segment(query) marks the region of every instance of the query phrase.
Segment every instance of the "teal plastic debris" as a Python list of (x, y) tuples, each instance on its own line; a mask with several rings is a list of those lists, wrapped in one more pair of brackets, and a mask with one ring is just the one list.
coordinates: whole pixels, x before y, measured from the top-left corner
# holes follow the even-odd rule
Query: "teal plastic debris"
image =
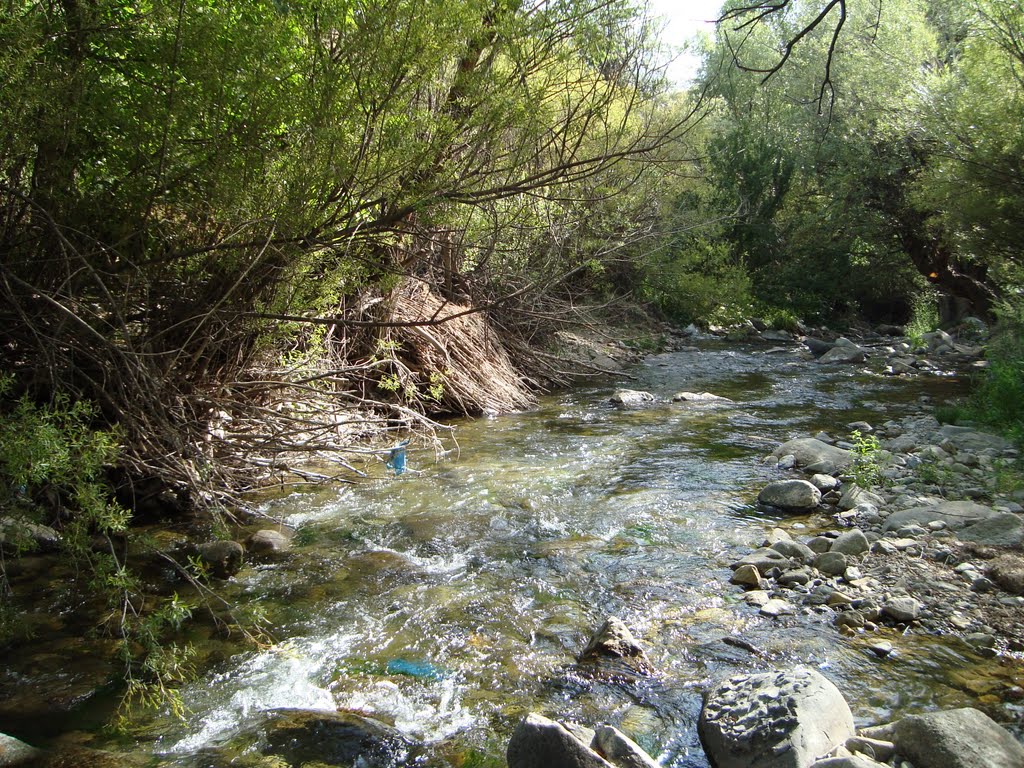
[(387, 664), (386, 669), (387, 674), (400, 675), (405, 675), (422, 679), (439, 679), (441, 675), (437, 667), (430, 663), (425, 661), (414, 661), (398, 658), (390, 660)]
[(406, 448), (410, 441), (405, 440), (389, 450), (389, 457), (386, 463), (387, 467), (393, 470), (396, 476), (403, 474), (406, 470)]

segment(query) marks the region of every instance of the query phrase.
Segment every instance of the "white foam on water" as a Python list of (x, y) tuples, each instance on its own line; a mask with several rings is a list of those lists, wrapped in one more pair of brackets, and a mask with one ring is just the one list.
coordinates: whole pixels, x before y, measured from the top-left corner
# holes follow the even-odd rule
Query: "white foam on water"
[(201, 681), (187, 688), (183, 693), (187, 710), (202, 716), (200, 729), (179, 739), (168, 751), (175, 753), (188, 753), (229, 738), (251, 717), (263, 711), (286, 708), (328, 711), (336, 711), (337, 705), (334, 696), (326, 687), (325, 672), (344, 649), (350, 646), (356, 636), (339, 636), (317, 640), (302, 640), (277, 646), (252, 656), (230, 671)]
[(396, 728), (415, 740), (430, 743), (439, 741), (475, 724), (475, 718), (461, 703), (459, 688), (453, 679), (445, 678), (422, 686), (401, 686), (385, 679), (346, 694), (339, 694), (339, 706), (377, 716), (382, 720), (393, 721)]

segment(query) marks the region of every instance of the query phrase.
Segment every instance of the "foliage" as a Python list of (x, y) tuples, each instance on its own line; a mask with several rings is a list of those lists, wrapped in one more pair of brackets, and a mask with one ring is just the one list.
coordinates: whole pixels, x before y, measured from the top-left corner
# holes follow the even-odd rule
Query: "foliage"
[(859, 430), (855, 430), (850, 434), (853, 445), (854, 460), (848, 471), (853, 478), (857, 486), (864, 489), (870, 489), (881, 481), (880, 444), (877, 438), (871, 434), (863, 434)]
[(912, 305), (912, 314), (905, 328), (905, 333), (912, 346), (919, 347), (924, 344), (923, 335), (936, 330), (939, 326), (940, 320), (937, 304), (937, 297), (934, 291), (923, 291), (914, 297)]
[(1002, 304), (999, 311), (999, 321), (993, 342), (988, 347), (989, 366), (969, 400), (967, 409), (970, 417), (978, 422), (995, 427), (1018, 444), (1024, 446), (1024, 304), (1019, 299), (1015, 302)]

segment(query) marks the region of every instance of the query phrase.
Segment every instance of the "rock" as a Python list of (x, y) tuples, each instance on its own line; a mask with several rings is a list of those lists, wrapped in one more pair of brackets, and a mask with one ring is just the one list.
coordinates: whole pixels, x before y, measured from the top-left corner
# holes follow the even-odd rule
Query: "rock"
[(918, 618), (922, 605), (919, 601), (910, 597), (894, 597), (885, 601), (881, 607), (881, 613), (899, 623), (910, 623)]
[(866, 351), (858, 347), (841, 345), (838, 344), (818, 358), (817, 362), (822, 363), (836, 363), (847, 364), (860, 363), (865, 361), (867, 357)]
[(1024, 747), (1008, 732), (980, 711), (969, 707), (906, 717), (895, 724), (893, 741), (899, 754), (912, 762), (915, 768), (1018, 768), (1024, 765)]
[(0, 767), (5, 768), (25, 765), (38, 759), (43, 753), (39, 750), (11, 736), (0, 733)]
[(1002, 437), (977, 431), (973, 428), (953, 425), (945, 425), (940, 428), (939, 432), (944, 438), (949, 440), (957, 449), (979, 453), (991, 451), (996, 452), (1001, 452), (1011, 447), (1011, 443)]
[(269, 555), (282, 553), (290, 549), (291, 541), (284, 533), (274, 529), (262, 529), (251, 534), (246, 540), (245, 545), (247, 550), (256, 555)]
[(860, 529), (855, 528), (843, 533), (831, 543), (830, 551), (852, 556), (859, 555), (868, 551), (870, 547), (867, 537)]
[(761, 574), (765, 574), (774, 567), (785, 568), (790, 565), (789, 559), (776, 550), (769, 548), (760, 548), (744, 556), (742, 559), (731, 564), (730, 566), (734, 571), (744, 565), (750, 565), (755, 567)]
[(508, 768), (610, 768), (611, 764), (560, 724), (532, 712), (518, 724), (510, 739), (506, 754)]
[(771, 548), (779, 552), (788, 558), (794, 559), (802, 563), (808, 563), (814, 560), (816, 553), (808, 546), (795, 541), (778, 541), (771, 545)]
[(811, 574), (805, 567), (784, 572), (777, 579), (778, 584), (787, 587), (792, 587), (795, 585), (805, 585), (809, 583), (811, 579)]
[(414, 755), (409, 754), (417, 747), (396, 729), (370, 717), (350, 712), (286, 710), (273, 710), (260, 729), (265, 732), (265, 745), (262, 749), (263, 754), (281, 757), (290, 765), (300, 765), (317, 761), (331, 765), (380, 765), (413, 764)]
[(885, 506), (885, 501), (878, 495), (853, 484), (844, 490), (840, 498), (838, 505), (842, 510), (852, 510), (863, 504), (870, 504), (877, 508)]
[(841, 552), (829, 551), (816, 556), (813, 562), (814, 567), (821, 572), (829, 575), (838, 576), (842, 576), (847, 570), (848, 563), (845, 555)]
[(244, 556), (244, 549), (238, 542), (227, 540), (219, 540), (202, 544), (199, 548), (199, 555), (202, 562), (209, 568), (212, 575), (218, 578), (226, 579), (236, 574), (242, 567)]
[(615, 728), (609, 725), (602, 725), (597, 728), (591, 747), (611, 764), (620, 768), (660, 768), (659, 764), (637, 744)]
[(655, 670), (645, 652), (622, 621), (615, 617), (609, 617), (590, 640), (578, 658), (579, 663), (595, 662), (601, 659), (613, 659), (622, 661), (639, 674), (651, 674)]
[(1015, 595), (1024, 595), (1024, 558), (1014, 554), (1005, 554), (990, 562), (986, 569), (986, 575), (1008, 593)]
[(776, 527), (772, 529), (762, 544), (761, 547), (771, 547), (776, 543), (782, 541), (789, 542), (793, 541), (792, 536), (784, 529)]
[(823, 536), (815, 536), (807, 541), (806, 544), (812, 551), (818, 554), (829, 551), (834, 540)]
[(1024, 522), (1019, 515), (1011, 513), (1000, 513), (979, 522), (966, 526), (959, 531), (957, 537), (963, 541), (968, 541), (987, 545), (1011, 548), (1021, 546), (1024, 542)]
[(830, 475), (822, 474), (813, 474), (809, 481), (823, 493), (839, 489), (840, 485), (840, 481), (836, 478)]
[(803, 341), (804, 345), (809, 349), (815, 358), (819, 358), (831, 350), (835, 345), (829, 342), (812, 337), (806, 337)]
[(914, 507), (892, 513), (887, 519), (883, 527), (883, 531), (897, 531), (906, 525), (915, 524), (926, 526), (933, 521), (941, 520), (951, 529), (956, 530), (996, 515), (995, 511), (989, 507), (969, 501), (945, 501), (933, 505)]
[(838, 613), (836, 616), (835, 623), (837, 627), (850, 627), (856, 629), (862, 628), (866, 621), (862, 613), (855, 610), (849, 610)]
[(697, 727), (703, 744), (713, 764), (720, 768), (804, 768), (839, 744), (854, 735), (853, 719), (849, 707), (836, 687), (819, 673), (806, 667), (798, 667), (789, 671), (733, 676), (719, 684), (708, 694)]
[(672, 398), (673, 402), (733, 402), (727, 398), (707, 392), (696, 393), (683, 391), (675, 394)]
[(749, 605), (755, 607), (760, 608), (766, 604), (771, 599), (769, 593), (762, 589), (747, 591), (743, 596), (744, 601)]
[(640, 408), (656, 402), (655, 396), (649, 392), (625, 389), (620, 389), (613, 393), (609, 401), (618, 408), (627, 409), (631, 409)]
[(816, 473), (831, 474), (844, 470), (854, 462), (854, 454), (850, 451), (830, 445), (814, 438), (798, 438), (787, 442), (776, 448), (772, 455), (778, 457), (792, 455), (795, 460), (795, 466), (813, 468)]
[(862, 735), (853, 737), (847, 740), (845, 745), (848, 750), (853, 753), (860, 753), (868, 756), (876, 760), (889, 761), (895, 753), (895, 746), (893, 742), (884, 740), (871, 738)]
[(893, 650), (893, 645), (891, 641), (885, 640), (877, 640), (869, 644), (869, 650), (877, 656), (881, 658), (889, 657)]
[(757, 587), (761, 584), (761, 575), (756, 567), (749, 565), (743, 565), (736, 569), (730, 579), (730, 583), (737, 585)]
[(784, 480), (770, 483), (762, 489), (758, 496), (759, 503), (788, 511), (802, 512), (811, 510), (817, 507), (821, 500), (821, 492), (812, 484), (804, 480)]
[(885, 765), (862, 755), (850, 755), (846, 756), (826, 758), (815, 762), (811, 764), (810, 768), (886, 768)]
[(2, 517), (0, 521), (0, 547), (5, 553), (12, 554), (23, 552), (52, 552), (60, 549), (61, 539), (57, 531), (50, 527), (18, 517)]
[(762, 615), (770, 617), (776, 617), (784, 615), (791, 615), (795, 614), (796, 610), (792, 604), (784, 600), (777, 598), (772, 598), (761, 606), (759, 612)]

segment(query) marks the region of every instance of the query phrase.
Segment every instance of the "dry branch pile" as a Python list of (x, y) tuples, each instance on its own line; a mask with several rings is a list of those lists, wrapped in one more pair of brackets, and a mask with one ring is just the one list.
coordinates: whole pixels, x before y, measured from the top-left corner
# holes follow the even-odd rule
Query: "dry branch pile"
[(503, 344), (489, 323), (486, 313), (446, 301), (432, 292), (426, 283), (408, 280), (394, 290), (390, 303), (390, 322), (398, 324), (388, 330), (391, 340), (398, 342), (398, 374), (402, 387), (421, 390), (432, 385), (435, 410), (467, 414), (516, 411), (531, 406), (535, 401), (531, 390), (537, 385), (525, 378), (514, 366)]

